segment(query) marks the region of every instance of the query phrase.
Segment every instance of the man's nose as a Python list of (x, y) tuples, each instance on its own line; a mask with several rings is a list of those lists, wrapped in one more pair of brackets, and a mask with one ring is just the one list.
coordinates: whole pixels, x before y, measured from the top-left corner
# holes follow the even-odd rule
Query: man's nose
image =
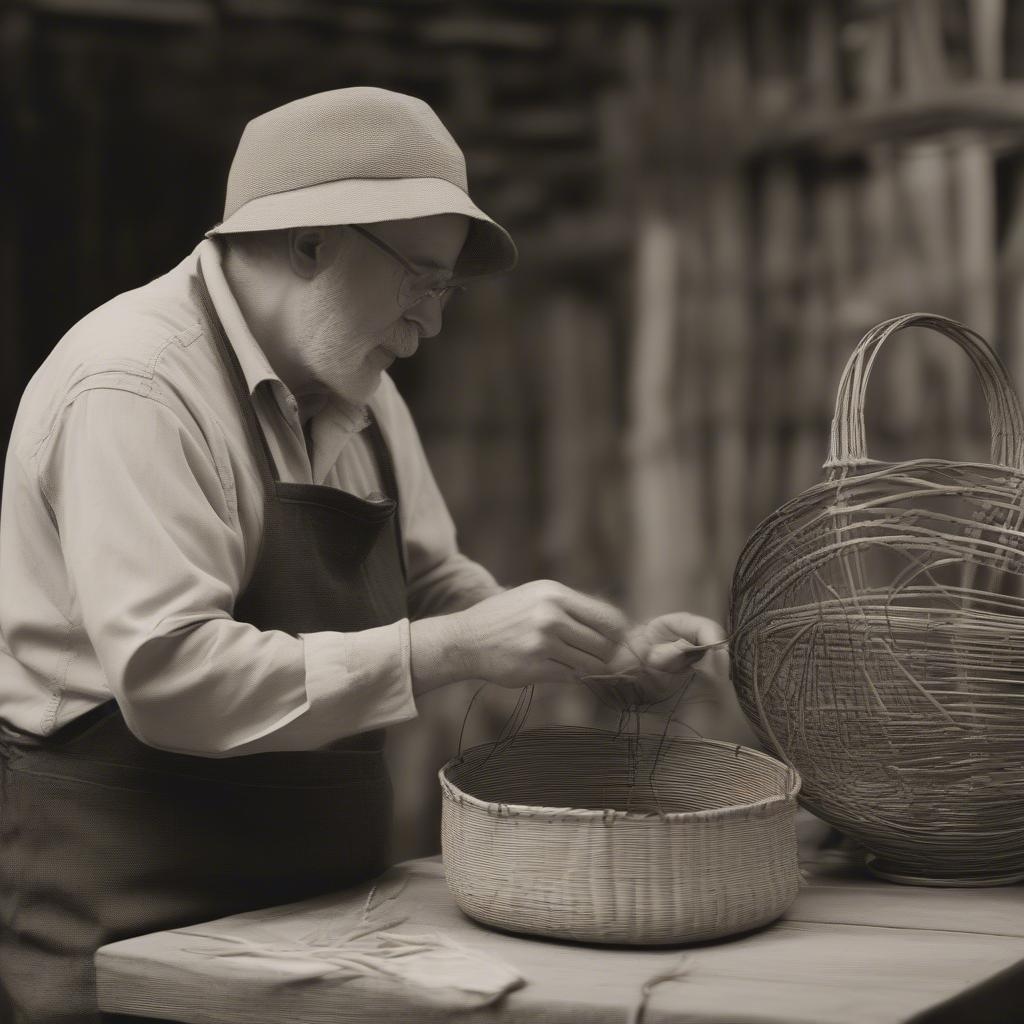
[(441, 303), (439, 299), (427, 296), (405, 311), (405, 318), (417, 325), (421, 338), (433, 338), (439, 333), (442, 325), (443, 315)]

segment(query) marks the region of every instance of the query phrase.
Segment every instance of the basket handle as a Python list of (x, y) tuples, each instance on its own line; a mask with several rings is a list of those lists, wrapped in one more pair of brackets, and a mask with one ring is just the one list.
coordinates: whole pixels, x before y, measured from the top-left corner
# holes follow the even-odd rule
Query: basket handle
[(912, 313), (887, 320), (867, 332), (858, 344), (845, 366), (838, 390), (835, 415), (832, 422), (829, 456), (823, 467), (827, 470), (846, 469), (871, 462), (866, 449), (864, 411), (867, 387), (874, 362), (883, 343), (893, 334), (908, 327), (925, 327), (934, 330), (955, 342), (967, 354), (980, 378), (991, 424), (991, 460), (993, 464), (1024, 471), (1024, 416), (1018, 396), (1004, 364), (988, 343), (973, 330), (951, 319), (934, 314)]

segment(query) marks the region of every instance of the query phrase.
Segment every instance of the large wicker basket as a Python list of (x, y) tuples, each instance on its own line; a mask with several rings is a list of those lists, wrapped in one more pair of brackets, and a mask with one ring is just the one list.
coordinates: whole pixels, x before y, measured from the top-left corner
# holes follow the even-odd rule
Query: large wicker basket
[(439, 774), (443, 793), (442, 848), (448, 887), (460, 908), (476, 920), (505, 930), (598, 943), (667, 944), (711, 939), (761, 926), (780, 916), (796, 896), (799, 882), (795, 829), (796, 796), (800, 783), (797, 773), (760, 751), (716, 741), (630, 737), (588, 729), (546, 728), (522, 733), (506, 746), (477, 746), (446, 764)]
[[(987, 343), (970, 329), (942, 317), (915, 313), (888, 321), (870, 331), (854, 350), (840, 384), (825, 479), (784, 506), (756, 528), (739, 559), (732, 588), (730, 633), (734, 681), (741, 704), (767, 745), (802, 775), (801, 802), (867, 847), (875, 872), (895, 881), (940, 885), (1007, 884), (1024, 879), (1024, 417), (1008, 373)], [(925, 327), (943, 334), (965, 351), (979, 376), (992, 424), (992, 455), (988, 464), (926, 459), (884, 464), (867, 456), (863, 408), (871, 370), (884, 343), (906, 327)]]

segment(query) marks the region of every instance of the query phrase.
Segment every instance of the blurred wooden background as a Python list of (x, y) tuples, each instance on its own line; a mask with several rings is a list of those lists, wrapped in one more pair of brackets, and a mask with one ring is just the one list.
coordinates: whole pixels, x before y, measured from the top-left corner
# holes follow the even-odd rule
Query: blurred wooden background
[[(167, 269), (218, 219), (228, 164), (242, 126), (252, 115), (306, 93), (367, 83), (416, 94), (433, 105), (465, 150), (474, 198), (517, 237), (523, 259), (513, 276), (483, 283), (450, 308), (444, 333), (395, 376), (413, 409), (466, 550), (508, 584), (549, 576), (624, 604), (637, 618), (681, 607), (722, 618), (732, 567), (747, 534), (763, 516), (819, 477), (840, 367), (864, 330), (888, 316), (920, 308), (959, 317), (989, 337), (1024, 384), (1024, 3), (1019, 0), (508, 0), (472, 4), (431, 0), (20, 0), (0, 13), (4, 184), (0, 192), (0, 401), (7, 426), (25, 381), (67, 327), (94, 305)], [(874, 455), (987, 455), (987, 423), (964, 357), (930, 338), (903, 338), (883, 359), (871, 392), (870, 433)], [(440, 694), (420, 724), (396, 736), (405, 850), (432, 844), (436, 765), (453, 750), (471, 687)], [(585, 692), (541, 696), (535, 719), (600, 721), (594, 700)], [(482, 701), (469, 738), (495, 734), (514, 694)], [(685, 720), (704, 733), (730, 735), (735, 723), (696, 703)]]

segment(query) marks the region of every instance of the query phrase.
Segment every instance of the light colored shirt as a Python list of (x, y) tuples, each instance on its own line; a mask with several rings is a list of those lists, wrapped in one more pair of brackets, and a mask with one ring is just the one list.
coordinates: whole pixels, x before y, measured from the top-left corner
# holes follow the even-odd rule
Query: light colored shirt
[[(312, 463), (294, 398), (275, 373), (247, 327), (222, 271), (219, 244), (207, 239), (171, 272), (98, 308), (71, 329), (32, 378), (21, 401), (9, 445), (0, 513), (0, 718), (27, 732), (46, 735), (100, 703), (116, 698), (130, 728), (144, 742), (163, 749), (209, 756), (319, 747), (342, 737), (406, 720), (416, 714), (411, 681), (409, 620), (353, 633), (327, 631), (294, 636), (236, 621), (231, 613), (254, 568), (262, 526), (262, 485), (234, 394), (200, 306), (196, 270), (200, 260), (212, 300), (237, 357), (283, 481), (329, 485), (363, 496), (383, 489), (364, 428), (366, 411), (332, 402), (311, 419)], [(370, 404), (391, 449), (398, 483), (411, 615), (416, 618), (466, 607), (500, 590), (490, 573), (458, 552), (454, 526), (433, 477), (407, 407), (386, 373)]]

